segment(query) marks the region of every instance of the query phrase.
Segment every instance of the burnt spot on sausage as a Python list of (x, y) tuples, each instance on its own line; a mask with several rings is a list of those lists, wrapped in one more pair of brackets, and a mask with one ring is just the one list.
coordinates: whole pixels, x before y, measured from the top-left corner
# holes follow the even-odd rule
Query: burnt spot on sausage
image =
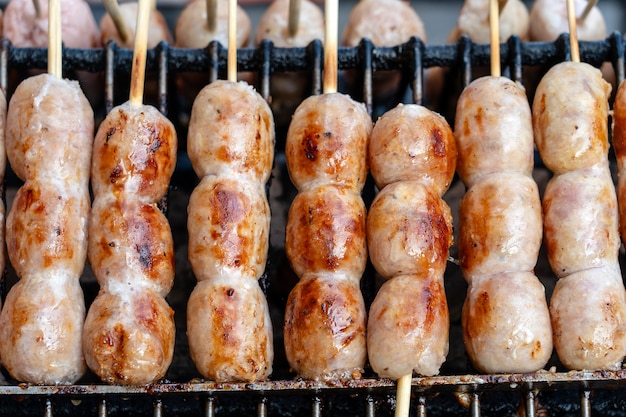
[(312, 137), (313, 136), (309, 134), (304, 136), (302, 143), (304, 153), (307, 159), (313, 161), (317, 159), (318, 155), (318, 149), (316, 140)]
[(442, 131), (440, 130), (438, 126), (434, 126), (431, 131), (431, 140), (433, 151), (436, 156), (441, 157), (446, 156), (446, 145), (444, 140)]
[(135, 249), (138, 255), (139, 262), (143, 269), (147, 270), (151, 269), (153, 265), (153, 261), (151, 253), (151, 248), (149, 243), (145, 243), (135, 245)]
[(119, 178), (123, 176), (123, 170), (122, 168), (118, 163), (111, 172), (109, 176), (109, 180), (112, 184), (116, 183)]
[(477, 129), (482, 132), (484, 131), (484, 111), (482, 107), (478, 107), (476, 111), (476, 113), (474, 117)]
[(161, 146), (161, 139), (157, 136), (150, 146), (149, 150), (153, 154), (157, 152)]
[(116, 133), (117, 129), (114, 125), (113, 127), (110, 128), (106, 133), (105, 143), (108, 143), (111, 137)]

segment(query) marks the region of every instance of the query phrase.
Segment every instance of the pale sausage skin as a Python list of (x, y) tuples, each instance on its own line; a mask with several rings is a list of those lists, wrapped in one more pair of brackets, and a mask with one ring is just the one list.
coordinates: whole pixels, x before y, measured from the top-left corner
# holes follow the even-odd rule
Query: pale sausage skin
[(450, 248), (453, 244), (452, 227), (452, 216), (448, 206), (431, 187), (420, 181), (409, 180), (393, 182), (382, 189), (371, 205), (367, 225), (368, 246), (371, 260), (376, 270), (383, 278), (388, 279), (401, 275), (411, 275), (417, 278), (430, 276), (445, 271)]
[[(555, 174), (546, 187), (543, 204), (545, 241), (550, 265), (558, 280), (551, 298), (550, 309), (556, 352), (563, 365), (569, 369), (591, 370), (602, 369), (618, 369), (626, 353), (626, 333), (624, 329), (626, 307), (625, 292), (618, 261), (620, 241), (617, 197), (608, 166), (608, 99), (611, 89), (599, 70), (585, 63), (565, 62), (552, 67), (538, 85), (533, 105), (534, 126), (538, 149), (544, 162)], [(571, 100), (573, 94), (577, 99)]]
[(614, 186), (607, 166), (583, 170), (578, 170), (555, 176), (546, 186), (543, 202), (544, 218), (544, 230), (549, 262), (553, 271), (558, 278), (565, 277), (573, 273), (588, 269), (617, 264), (620, 244), (617, 201)]
[(395, 379), (415, 373), (430, 376), (437, 374), (448, 353), (449, 315), (443, 280), (450, 249), (453, 243), (453, 222), (450, 208), (441, 198), (450, 185), (456, 168), (456, 145), (453, 133), (444, 118), (420, 105), (399, 105), (380, 116), (374, 127), (368, 153), (372, 176), (380, 189), (369, 210), (367, 221), (367, 236), (370, 259), (378, 274), (387, 281), (381, 286), (371, 306), (368, 318), (367, 343), (369, 360), (373, 370), (380, 376)]
[[(430, 376), (438, 374), (448, 352), (449, 316), (443, 281), (444, 274), (450, 247), (453, 243), (452, 218), (449, 208), (431, 186), (419, 181), (404, 181), (400, 180), (384, 187), (376, 197), (370, 208), (367, 225), (368, 246), (372, 262), (377, 272), (387, 280), (379, 290), (370, 308), (367, 339), (369, 360), (373, 370), (380, 376), (395, 379), (415, 372), (420, 375)], [(372, 140), (376, 140), (379, 136), (375, 133)]]
[[(461, 35), (468, 35), (473, 42), (481, 44), (488, 44), (490, 41), (489, 18), (489, 0), (465, 0), (457, 19), (457, 25), (450, 35), (448, 40), (455, 43)], [(499, 38), (500, 42), (505, 42), (513, 35), (519, 36), (522, 41), (527, 41), (529, 37), (529, 12), (523, 1), (517, 0), (505, 2), (505, 6), (500, 10), (499, 21)]]
[(569, 369), (620, 369), (626, 348), (626, 303), (624, 287), (621, 273), (616, 263), (607, 266), (579, 271), (557, 281), (550, 304), (555, 342), (559, 359)]
[[(531, 125), (531, 108), (523, 104), (527, 99), (523, 89), (507, 78), (501, 77), (483, 77), (472, 82), (464, 89), (456, 108), (464, 110), (456, 116), (455, 133), (457, 140), (458, 153), (457, 172), (469, 189), (481, 176), (492, 173), (507, 171), (514, 171), (530, 177), (534, 165), (533, 154), (533, 133)], [(494, 97), (492, 91), (503, 92)], [(510, 111), (513, 107), (517, 111)]]
[(286, 229), (285, 248), (290, 264), (300, 280), (289, 294), (284, 322), (285, 350), (290, 367), (300, 377), (313, 380), (358, 377), (364, 368), (366, 359), (366, 308), (359, 284), (366, 267), (367, 251), (365, 232), (366, 210), (361, 195), (367, 174), (367, 149), (372, 123), (364, 105), (355, 102), (345, 95), (334, 93), (308, 97), (297, 108), (287, 134), (286, 149), (287, 165), (292, 182), (299, 190), (289, 210)]
[(87, 240), (90, 203), (88, 185), (94, 127), (93, 111), (77, 83), (42, 74), (27, 79), (19, 85), (11, 99), (6, 120), (6, 137), (7, 155), (14, 172), (25, 182), (18, 191), (7, 217), (7, 250), (10, 261), (20, 279), (10, 290), (0, 317), (0, 355), (3, 365), (16, 380), (36, 384), (72, 384), (82, 376), (86, 369), (81, 343), (85, 313), (84, 298), (79, 282), (87, 257)]
[(166, 193), (176, 163), (177, 139), (173, 124), (152, 106), (136, 105), (127, 102), (114, 108), (100, 125), (94, 143), (94, 156), (91, 168), (94, 199), (89, 228), (89, 260), (101, 290), (88, 311), (83, 338), (83, 347), (88, 367), (106, 383), (132, 385), (153, 383), (164, 377), (173, 357), (175, 329), (172, 310), (164, 299), (173, 285), (174, 273), (173, 239), (167, 219), (157, 206)]
[(534, 273), (527, 271), (512, 271), (474, 277), (472, 280), (462, 314), (463, 339), (469, 358), (480, 358), (475, 363), (478, 370), (485, 372), (522, 373), (535, 372), (546, 364), (553, 352), (552, 331), (545, 293), (545, 289)]
[(530, 177), (511, 172), (486, 175), (465, 193), (459, 205), (459, 229), (458, 244), (460, 265), (468, 282), (477, 277), (509, 271), (532, 271), (536, 265), (543, 236), (541, 204), (537, 183)]
[(467, 353), (474, 367), (481, 372), (489, 373), (512, 372), (535, 372), (546, 365), (553, 351), (553, 345), (550, 315), (544, 288), (533, 271), (538, 259), (543, 230), (541, 204), (538, 187), (532, 177), (534, 144), (530, 107), (523, 89), (508, 78), (487, 76), (476, 79), (462, 92), (457, 105), (455, 124), (455, 134), (459, 151), (458, 174), (468, 188), (459, 205), (459, 226), (458, 245), (461, 270), (469, 285), (462, 313), (463, 338)]
[(190, 297), (187, 308), (187, 333), (192, 360), (203, 377), (220, 382), (242, 381), (249, 382), (265, 379), (272, 373), (274, 352), (272, 327), (267, 302), (258, 282), (266, 267), (269, 242), (270, 211), (265, 189), (272, 168), (275, 137), (273, 118), (269, 106), (253, 88), (244, 82), (216, 81), (203, 88), (193, 104), (188, 135), (188, 151), (194, 170), (201, 180), (192, 193), (188, 207), (188, 225), (189, 236), (188, 257), (198, 282)]
[[(419, 38), (422, 42), (427, 43), (427, 36), (423, 21), (410, 3), (403, 0), (362, 0), (357, 2), (352, 9), (341, 37), (341, 45), (351, 47), (357, 47), (365, 37), (378, 47), (389, 47), (406, 43), (413, 37)], [(373, 72), (372, 79), (372, 93), (374, 101), (389, 100), (399, 93), (403, 76), (400, 71), (386, 70), (378, 70)], [(439, 75), (438, 68), (426, 69), (425, 76), (427, 85), (425, 93), (429, 101), (435, 101), (441, 86), (435, 84)], [(355, 85), (359, 78), (355, 71), (346, 71), (347, 79), (354, 87), (362, 90), (362, 85)], [(434, 73), (435, 77), (430, 76)]]
[[(547, 72), (541, 81), (541, 90), (536, 91), (532, 107), (535, 142), (543, 163), (556, 175), (566, 172), (589, 168), (594, 165), (604, 163), (608, 150), (608, 99), (611, 89), (610, 84), (602, 82), (601, 73), (594, 67), (572, 62), (562, 62), (553, 70)], [(578, 91), (574, 106), (571, 95), (561, 93), (564, 91)]]

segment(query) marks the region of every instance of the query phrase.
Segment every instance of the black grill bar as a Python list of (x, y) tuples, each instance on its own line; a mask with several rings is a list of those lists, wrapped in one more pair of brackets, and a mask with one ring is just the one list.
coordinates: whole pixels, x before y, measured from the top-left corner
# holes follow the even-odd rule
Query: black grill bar
[[(307, 71), (312, 67), (321, 70), (323, 57), (321, 41), (314, 41), (309, 46), (301, 48), (290, 48), (270, 47), (266, 41), (257, 48), (244, 48), (237, 50), (238, 71), (267, 72), (268, 67), (271, 73), (290, 71)], [(198, 49), (177, 48), (162, 42), (156, 47), (147, 51), (146, 71), (155, 71), (164, 68), (168, 71), (214, 72), (225, 69), (227, 64), (227, 50), (215, 42), (211, 42), (206, 48)], [(490, 59), (490, 45), (473, 43), (463, 35), (456, 44), (440, 45), (424, 45), (421, 60), (423, 69), (437, 66), (455, 68), (461, 63), (474, 67), (488, 66)], [(514, 56), (519, 65), (551, 65), (569, 58), (569, 35), (563, 34), (553, 42), (520, 42), (516, 36), (501, 45), (501, 56), (504, 62)], [(622, 34), (616, 32), (602, 41), (580, 41), (581, 60), (597, 66), (603, 62), (624, 59)], [(382, 47), (372, 46), (371, 59), (374, 70), (415, 70), (415, 64), (406, 59), (408, 49), (414, 49), (420, 41), (412, 38), (408, 43), (392, 47)], [(107, 47), (94, 49), (63, 48), (63, 70), (105, 71), (107, 64)], [(9, 41), (5, 40), (8, 45), (8, 67), (20, 70), (31, 69), (47, 69), (47, 48), (27, 48), (11, 46)], [(338, 65), (340, 70), (361, 69), (366, 65), (370, 54), (361, 52), (362, 46), (352, 47), (339, 47), (338, 52)], [(132, 51), (124, 48), (115, 48), (113, 67), (117, 71), (130, 73), (132, 65)], [(514, 77), (520, 77), (518, 72)]]

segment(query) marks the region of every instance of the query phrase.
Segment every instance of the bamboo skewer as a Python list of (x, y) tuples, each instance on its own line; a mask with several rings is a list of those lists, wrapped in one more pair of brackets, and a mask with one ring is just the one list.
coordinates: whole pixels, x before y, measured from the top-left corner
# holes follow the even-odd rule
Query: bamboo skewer
[(57, 77), (58, 78), (62, 78), (62, 42), (61, 19), (61, 9), (60, 0), (49, 0), (48, 17), (48, 73)]
[(228, 21), (228, 46), (227, 69), (227, 79), (230, 81), (237, 82), (237, 0), (229, 0)]
[(207, 26), (207, 31), (210, 33), (215, 33), (217, 29), (217, 0), (206, 0)]
[(577, 20), (578, 24), (582, 24), (590, 12), (596, 4), (597, 4), (598, 0), (589, 0), (586, 6), (581, 15)]
[(143, 105), (143, 98), (145, 78), (145, 73), (147, 50), (147, 42), (149, 26), (149, 19), (152, 8), (153, 0), (139, 0), (138, 5), (138, 10), (135, 37), (130, 86), (130, 95), (129, 100), (132, 105), (139, 106)]
[(323, 93), (332, 93), (337, 92), (337, 49), (338, 45), (337, 41), (338, 33), (338, 0), (325, 0), (325, 29), (324, 54)]
[(399, 378), (397, 382), (396, 399), (395, 417), (408, 417), (410, 410), (410, 401), (412, 374), (407, 374)]
[(500, 32), (499, 27), (499, 11), (500, 9), (498, 0), (490, 0), (490, 10), (489, 14), (490, 26), (490, 53), (491, 75), (494, 77), (501, 77), (500, 49), (500, 43), (499, 36)]
[(570, 36), (570, 40), (571, 60), (574, 62), (580, 62), (580, 56), (577, 32), (576, 17), (574, 4), (573, 0), (567, 0), (567, 5), (568, 21)]
[(105, 8), (114, 23), (117, 30), (123, 42), (126, 43), (129, 41), (131, 35), (125, 22), (122, 15), (119, 4), (117, 0), (102, 0)]
[(299, 28), (299, 24), (301, 9), (301, 0), (290, 0), (289, 5), (288, 28), (288, 37), (292, 38), (296, 36)]

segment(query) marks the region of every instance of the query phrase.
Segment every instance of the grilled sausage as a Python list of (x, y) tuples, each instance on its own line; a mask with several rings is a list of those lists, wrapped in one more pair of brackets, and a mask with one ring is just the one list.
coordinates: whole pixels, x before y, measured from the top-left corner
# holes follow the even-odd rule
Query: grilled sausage
[(250, 86), (243, 82), (217, 81), (202, 89), (193, 104), (188, 135), (188, 151), (194, 170), (202, 180), (192, 193), (188, 207), (189, 259), (198, 282), (189, 299), (187, 310), (187, 331), (191, 356), (200, 373), (206, 378), (222, 382), (231, 381), (254, 381), (268, 377), (272, 373), (273, 351), (273, 333), (266, 299), (257, 281), (265, 271), (269, 241), (270, 210), (264, 188), (272, 168), (275, 137), (273, 120), (269, 106)]
[(173, 124), (153, 107), (146, 105), (137, 106), (127, 102), (114, 108), (101, 124), (96, 134), (91, 170), (94, 199), (89, 228), (89, 260), (101, 290), (88, 310), (83, 337), (83, 347), (88, 367), (105, 382), (119, 384), (145, 384), (157, 381), (165, 375), (173, 356), (175, 328), (172, 310), (164, 299), (173, 285), (174, 273), (173, 239), (167, 219), (157, 206), (167, 191), (176, 160), (177, 139)]
[(414, 373), (430, 376), (438, 374), (448, 352), (449, 316), (443, 281), (450, 247), (453, 243), (451, 210), (441, 197), (449, 187), (456, 168), (456, 147), (452, 131), (444, 118), (420, 105), (399, 105), (383, 115), (375, 124), (369, 147), (369, 158), (372, 176), (380, 189), (369, 210), (367, 222), (367, 235), (370, 258), (376, 270), (386, 281), (379, 290), (370, 308), (367, 331), (367, 343), (369, 360), (373, 370), (380, 376), (395, 379)]
[[(558, 280), (551, 299), (550, 308), (556, 351), (561, 362), (569, 369), (618, 369), (626, 353), (626, 333), (623, 326), (626, 321), (625, 289), (619, 274), (618, 254), (620, 243), (619, 234), (617, 197), (608, 166), (608, 99), (611, 89), (599, 70), (585, 63), (563, 62), (551, 68), (539, 83), (533, 104), (533, 123), (537, 147), (544, 163), (555, 175), (545, 188), (543, 204), (545, 241), (550, 265)], [(573, 94), (577, 100), (570, 100)]]
[(544, 288), (532, 271), (537, 262), (542, 239), (541, 204), (537, 185), (532, 177), (534, 147), (530, 107), (523, 89), (507, 78), (487, 76), (473, 81), (461, 94), (457, 107), (455, 123), (455, 135), (459, 150), (458, 173), (468, 189), (460, 204), (458, 247), (461, 270), (469, 285), (462, 316), (463, 336), (467, 353), (475, 367), (482, 372), (535, 372), (547, 364), (553, 349), (552, 334), (549, 311)]
[(368, 170), (366, 154), (372, 123), (364, 105), (352, 101), (348, 96), (338, 93), (310, 96), (300, 104), (289, 127), (285, 151), (289, 175), (298, 192), (289, 210), (286, 228), (285, 249), (293, 270), (299, 276), (299, 281), (289, 294), (284, 323), (284, 336), (287, 359), (291, 367), (300, 377), (309, 379), (348, 378), (360, 375), (366, 362), (366, 311), (359, 285), (367, 260), (365, 229), (366, 209), (360, 194), (364, 186)]
[(94, 127), (93, 111), (77, 83), (59, 79), (49, 73), (28, 78), (19, 85), (10, 101), (6, 123), (6, 146), (8, 159), (14, 171), (24, 182), (14, 199), (7, 218), (7, 247), (9, 259), (20, 279), (10, 290), (0, 317), (0, 355), (3, 365), (16, 380), (37, 384), (70, 384), (78, 380), (86, 370), (81, 344), (85, 311), (84, 298), (79, 282), (87, 257), (87, 227), (90, 209), (90, 201), (88, 185)]

